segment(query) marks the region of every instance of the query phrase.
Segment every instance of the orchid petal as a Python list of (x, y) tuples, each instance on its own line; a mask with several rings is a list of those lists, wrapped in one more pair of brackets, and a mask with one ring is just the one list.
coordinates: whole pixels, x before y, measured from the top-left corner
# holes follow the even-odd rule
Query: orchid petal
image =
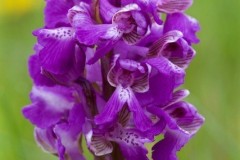
[(166, 111), (164, 112), (160, 108), (154, 107), (149, 108), (152, 113), (154, 112), (158, 117), (160, 117), (164, 118), (167, 124), (167, 130), (164, 136), (164, 139), (157, 143), (153, 148), (153, 152), (152, 156), (154, 160), (156, 160), (160, 158), (164, 160), (177, 160), (176, 153), (178, 151), (184, 146), (199, 129), (203, 123), (204, 119), (191, 104), (184, 102), (178, 102), (164, 109)]
[(113, 121), (116, 117), (118, 112), (121, 110), (124, 104), (125, 103), (126, 103), (130, 96), (130, 91), (129, 89), (125, 89), (119, 86), (118, 86), (111, 97), (110, 98), (106, 104), (103, 111), (98, 115), (95, 118), (95, 123), (98, 124), (102, 124)]
[(167, 15), (166, 21), (164, 27), (164, 33), (165, 33), (172, 30), (178, 30), (182, 32), (183, 34), (184, 39), (185, 39), (190, 43), (198, 43), (199, 41), (199, 40), (196, 35), (196, 31), (197, 33), (200, 29), (200, 27), (197, 20), (194, 18), (189, 16), (182, 13), (175, 13), (173, 14)]
[(75, 48), (74, 33), (73, 29), (68, 27), (60, 27), (62, 28), (50, 29), (40, 29), (33, 32), (34, 35), (38, 37), (38, 42), (42, 47), (42, 48), (39, 52), (39, 56), (41, 64), (42, 65), (44, 69), (46, 69), (51, 72), (57, 74), (61, 74), (67, 72), (71, 67), (73, 63), (74, 59)]
[(196, 51), (191, 47), (190, 47), (187, 52), (186, 56), (182, 57), (176, 57), (178, 56), (174, 57), (169, 57), (169, 59), (171, 62), (184, 69), (186, 69), (196, 54)]
[(192, 135), (194, 135), (199, 129), (203, 123), (204, 122), (204, 118), (199, 114), (194, 106), (189, 103), (185, 102), (180, 102), (173, 104), (174, 105), (168, 107), (165, 109), (168, 114), (173, 118), (174, 118), (177, 124), (181, 129), (183, 131), (187, 134)]
[(111, 51), (114, 46), (116, 42), (117, 41), (110, 41), (103, 44), (100, 44), (96, 50), (95, 55), (94, 53), (93, 57), (90, 58), (87, 63), (90, 65), (95, 63), (101, 58), (109, 52)]
[(65, 154), (63, 155), (67, 155), (71, 160), (83, 160), (85, 159), (82, 154), (82, 149), (80, 145), (79, 147), (79, 143), (81, 142), (80, 138), (83, 126), (85, 121), (85, 117), (84, 110), (82, 105), (75, 105), (70, 112), (70, 114), (68, 118), (68, 123), (57, 124), (54, 128), (54, 132), (57, 136), (59, 138), (59, 142), (61, 146), (62, 145), (61, 147), (63, 147), (65, 151)]
[(115, 55), (112, 63), (112, 66), (109, 71), (107, 77), (109, 84), (114, 87), (117, 87), (118, 83), (117, 79), (118, 75), (118, 67), (116, 66), (119, 58), (119, 55)]
[(117, 142), (120, 146), (120, 148), (125, 159), (128, 160), (136, 159), (143, 160), (147, 160), (147, 155), (146, 157), (147, 151), (147, 150), (144, 145), (147, 142), (151, 142), (147, 137), (146, 139), (146, 135), (136, 130), (132, 129), (125, 129), (120, 126), (117, 126), (114, 131), (109, 133), (109, 137), (108, 138), (112, 141)]
[(68, 11), (74, 4), (72, 1), (61, 0), (55, 1), (57, 0), (48, 0), (46, 1), (45, 14), (45, 21), (46, 25), (48, 28), (52, 28), (56, 27), (65, 26), (69, 25), (69, 22), (66, 15)]
[(126, 59), (139, 59), (141, 57), (145, 57), (148, 52), (148, 48), (146, 47), (139, 46), (133, 45), (128, 45), (124, 42), (123, 41), (119, 41), (114, 47), (113, 52), (116, 53), (120, 53), (121, 58)]
[(36, 127), (35, 126), (34, 132), (34, 136), (37, 143), (42, 149), (43, 150), (46, 152), (54, 154), (58, 153), (57, 152), (57, 144), (54, 132), (53, 132), (52, 128), (43, 129)]
[(113, 148), (112, 144), (108, 141), (107, 141), (105, 137), (96, 135), (93, 135), (91, 139), (90, 148), (94, 153), (97, 156), (102, 156), (107, 154), (112, 153), (113, 149)]
[(127, 106), (124, 106), (120, 112), (119, 112), (118, 116), (118, 120), (120, 124), (124, 127), (126, 126), (130, 118), (131, 113), (128, 108)]
[(125, 43), (129, 45), (133, 45), (137, 43), (142, 37), (142, 36), (137, 33), (137, 28), (136, 28), (134, 29), (133, 30), (133, 31), (129, 33), (125, 34), (123, 34), (123, 39)]
[(25, 117), (38, 127), (43, 129), (51, 126), (55, 124), (61, 120), (61, 119), (66, 118), (66, 111), (70, 110), (73, 106), (73, 101), (72, 92), (69, 88), (61, 87), (63, 86), (45, 87), (41, 87), (37, 86), (39, 87), (33, 87), (30, 97), (31, 97), (32, 103), (31, 105), (25, 107), (22, 111)]
[(132, 147), (132, 146), (130, 147), (127, 145), (123, 143), (120, 143), (120, 148), (122, 152), (122, 153), (124, 156), (125, 160), (148, 160), (147, 155), (148, 152), (146, 148), (138, 147), (139, 146), (135, 147), (136, 146)]
[(80, 28), (84, 26), (82, 25), (93, 25), (94, 23), (94, 21), (92, 19), (92, 15), (91, 6), (89, 4), (82, 2), (80, 2), (79, 5), (76, 5), (74, 6), (70, 9), (69, 10), (67, 16), (73, 28)]
[(164, 106), (165, 109), (166, 107), (174, 104), (182, 100), (188, 96), (190, 94), (189, 91), (184, 89), (185, 90), (179, 90), (173, 93), (172, 99), (171, 99), (167, 105), (168, 106)]
[(103, 24), (101, 25), (88, 25), (87, 27), (81, 28), (77, 28), (76, 34), (77, 36), (78, 41), (83, 44), (87, 45), (91, 45), (98, 44), (101, 40), (118, 39), (118, 38), (121, 33), (119, 33), (117, 29), (111, 24)]
[(112, 17), (114, 16), (114, 14), (120, 9), (112, 5), (109, 1), (110, 0), (101, 0), (100, 2), (99, 0), (100, 12), (101, 16), (105, 23), (109, 23), (112, 21)]
[(166, 33), (150, 47), (149, 52), (147, 56), (150, 57), (155, 57), (161, 55), (162, 51), (164, 50), (167, 45), (167, 44), (176, 42), (178, 40), (183, 37), (183, 35), (180, 31), (174, 30), (172, 31), (170, 31)]
[(140, 105), (133, 92), (131, 90), (130, 92), (130, 98), (128, 100), (128, 105), (130, 110), (133, 114), (135, 126), (142, 131), (146, 131), (148, 129), (152, 126), (152, 124), (150, 120), (145, 114), (143, 109)]
[(143, 74), (137, 77), (135, 77), (134, 81), (131, 87), (133, 91), (140, 93), (143, 93), (148, 91), (149, 89), (149, 79), (151, 71), (151, 66), (147, 64), (147, 71)]
[(192, 5), (192, 0), (161, 0), (161, 2), (157, 5), (158, 9), (158, 11), (167, 13), (171, 13), (182, 12), (184, 11)]
[(40, 63), (39, 56), (36, 54), (35, 54), (31, 56), (30, 55), (28, 63), (29, 67), (29, 71), (30, 75), (33, 80), (35, 84), (39, 86), (40, 85), (53, 86), (54, 84), (52, 80), (45, 76), (42, 72), (41, 64)]
[(168, 76), (172, 81), (175, 87), (177, 87), (183, 83), (184, 82), (185, 72), (183, 69), (175, 65), (168, 60), (164, 57), (161, 56), (161, 57), (149, 59), (148, 58), (147, 63), (154, 67), (158, 70), (159, 74), (162, 74)]
[[(90, 82), (95, 83), (93, 82), (100, 83), (101, 85), (102, 80), (101, 67), (101, 63), (99, 62), (97, 62), (91, 65), (86, 65), (86, 80), (87, 78)], [(91, 57), (93, 57), (95, 53), (95, 50), (91, 48), (88, 48), (86, 51), (86, 61), (88, 62)]]

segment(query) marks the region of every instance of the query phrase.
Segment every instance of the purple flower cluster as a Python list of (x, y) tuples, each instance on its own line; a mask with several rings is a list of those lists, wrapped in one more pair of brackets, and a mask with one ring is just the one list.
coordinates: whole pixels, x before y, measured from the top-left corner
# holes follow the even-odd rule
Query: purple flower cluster
[[(204, 121), (203, 117), (199, 114), (194, 106), (182, 100), (189, 95), (189, 90), (178, 89), (184, 82), (185, 70), (195, 55), (195, 52), (191, 45), (200, 42), (195, 34), (200, 29), (197, 21), (183, 12), (192, 5), (192, 0), (52, 0), (46, 0), (45, 15), (45, 26), (32, 32), (38, 38), (34, 48), (35, 52), (29, 59), (29, 71), (34, 83), (30, 96), (32, 103), (23, 109), (23, 115), (35, 125), (34, 134), (38, 145), (45, 151), (58, 156), (60, 160), (85, 160), (81, 141), (85, 140), (88, 148), (96, 160), (147, 160), (147, 149), (145, 144), (154, 142), (152, 149), (152, 159), (157, 160), (177, 160), (176, 153), (182, 148), (200, 128)], [(154, 140), (158, 135), (164, 135), (163, 139), (159, 141)]]

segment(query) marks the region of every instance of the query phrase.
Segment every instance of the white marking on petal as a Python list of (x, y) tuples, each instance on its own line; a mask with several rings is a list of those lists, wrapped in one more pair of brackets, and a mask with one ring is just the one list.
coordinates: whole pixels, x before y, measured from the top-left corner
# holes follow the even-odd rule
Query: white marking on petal
[(117, 26), (114, 26), (112, 27), (107, 30), (105, 35), (103, 36), (105, 40), (106, 39), (117, 40), (121, 38), (123, 33), (122, 31), (117, 28)]
[(69, 101), (63, 96), (59, 94), (55, 93), (51, 91), (48, 91), (42, 87), (38, 87), (34, 86), (32, 90), (32, 92), (33, 96), (41, 99), (48, 105), (45, 105), (52, 108), (46, 108), (57, 112), (62, 112), (73, 107), (74, 103)]

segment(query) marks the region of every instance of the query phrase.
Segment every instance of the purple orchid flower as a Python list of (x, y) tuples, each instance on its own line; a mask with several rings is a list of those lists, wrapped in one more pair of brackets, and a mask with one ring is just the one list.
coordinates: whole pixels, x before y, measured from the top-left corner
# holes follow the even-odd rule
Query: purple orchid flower
[[(123, 156), (118, 158), (123, 158), (127, 160), (133, 159), (146, 160), (148, 159), (146, 155), (148, 151), (144, 145), (145, 143), (149, 143), (153, 141), (152, 134), (148, 134), (147, 132), (143, 132), (135, 128), (133, 124), (133, 118), (130, 111), (129, 111), (128, 107), (124, 106), (118, 114), (117, 121), (110, 123), (103, 128), (101, 126), (97, 126), (91, 121), (85, 123), (84, 132), (86, 136), (86, 139), (88, 147), (97, 157), (106, 156), (114, 152), (116, 145), (118, 146), (120, 151)], [(105, 103), (99, 102), (99, 109), (102, 110), (104, 109)]]
[(198, 43), (199, 41), (199, 40), (196, 35), (196, 31), (197, 33), (200, 29), (200, 27), (197, 20), (194, 18), (182, 13), (173, 13), (175, 14), (171, 14), (167, 15), (166, 22), (164, 26), (164, 33), (165, 33), (172, 30), (177, 30), (182, 32), (183, 34), (183, 38), (189, 43)]
[(61, 160), (65, 160), (65, 154), (69, 156), (77, 156), (71, 159), (83, 159), (81, 152), (82, 152), (78, 147), (78, 140), (80, 136), (85, 119), (84, 109), (83, 109), (82, 105), (75, 103), (73, 95), (74, 91), (68, 88), (59, 86), (49, 87), (37, 87), (37, 86), (32, 89), (31, 96), (32, 104), (24, 108), (23, 111), (24, 116), (29, 119), (32, 123), (36, 125), (35, 132), (35, 139), (44, 150), (53, 154), (58, 154)]
[(119, 124), (118, 126), (113, 129), (109, 131), (104, 131), (104, 133), (102, 133), (96, 130), (88, 130), (90, 131), (86, 134), (87, 136), (87, 142), (89, 147), (91, 151), (93, 151), (95, 155), (100, 156), (106, 155), (111, 153), (113, 152), (113, 148), (114, 142), (118, 144), (121, 151), (123, 155), (126, 160), (137, 159), (142, 160), (146, 160), (148, 159), (146, 155), (147, 154), (147, 150), (143, 144), (148, 143), (152, 141), (145, 136), (145, 135), (137, 130), (133, 129), (128, 129), (124, 128)]
[[(85, 54), (78, 46), (75, 46), (74, 57), (72, 57), (72, 63), (69, 64), (68, 67), (67, 71), (58, 73), (57, 74), (52, 72), (50, 67), (46, 67), (41, 63), (42, 61), (39, 53), (43, 47), (36, 43), (35, 47), (35, 51), (36, 53), (29, 58), (29, 72), (35, 84), (39, 86), (53, 86), (57, 84), (65, 85), (70, 85), (77, 79), (82, 76), (85, 68), (84, 64), (86, 59)], [(63, 64), (54, 66), (54, 68), (61, 68), (67, 64), (65, 63), (61, 63)], [(50, 60), (51, 59), (56, 57), (53, 56), (57, 56), (59, 55), (56, 55), (46, 58)], [(64, 60), (62, 61), (67, 61), (65, 60)]]
[(68, 27), (71, 25), (67, 16), (68, 10), (74, 6), (75, 5), (79, 4), (80, 2), (84, 2), (90, 4), (92, 3), (92, 0), (46, 0), (45, 15), (44, 19), (46, 28), (50, 29), (54, 28), (63, 27)]
[(129, 104), (128, 105), (130, 110), (133, 114), (136, 127), (143, 131), (148, 129), (151, 125), (151, 122), (145, 114), (143, 109), (140, 105), (133, 92), (142, 93), (147, 92), (149, 88), (149, 75), (152, 68), (148, 65), (144, 66), (134, 61), (128, 59), (124, 60), (119, 59), (119, 56), (116, 56), (114, 60), (113, 65), (108, 74), (108, 80), (111, 85), (116, 88), (113, 94), (105, 106), (103, 111), (95, 117), (96, 124), (102, 124), (113, 121), (116, 117), (118, 112), (121, 110), (125, 103)]
[(137, 4), (130, 4), (119, 9), (116, 8), (117, 11), (113, 14), (111, 18), (112, 20), (111, 24), (98, 24), (93, 21), (93, 16), (91, 13), (91, 9), (89, 5), (85, 3), (81, 3), (69, 10), (69, 16), (71, 20), (72, 24), (76, 29), (76, 35), (79, 42), (86, 45), (92, 45), (96, 44), (99, 45), (98, 49), (94, 56), (89, 62), (89, 64), (95, 63), (97, 60), (103, 56), (113, 48), (115, 43), (117, 43), (121, 38), (126, 44), (133, 45), (136, 43), (147, 33), (148, 29), (148, 21), (147, 17), (141, 10)]
[(154, 19), (158, 24), (162, 24), (162, 21), (159, 16), (159, 13), (164, 13), (169, 14), (183, 12), (192, 5), (192, 0), (122, 0), (122, 4), (125, 5), (131, 3), (137, 3), (141, 8), (145, 9), (150, 13), (153, 15)]
[(153, 43), (153, 44), (150, 48), (148, 53), (147, 56), (151, 58), (154, 57), (160, 57), (162, 56), (166, 58), (172, 63), (177, 66), (181, 68), (186, 69), (191, 61), (194, 57), (195, 55), (195, 51), (188, 43), (184, 38), (184, 37), (183, 33), (177, 30), (171, 30), (163, 35), (160, 39)]
[(159, 120), (156, 125), (159, 127), (159, 125), (165, 125), (164, 139), (154, 145), (153, 150), (153, 154), (152, 156), (154, 160), (158, 160), (160, 156), (164, 160), (177, 160), (176, 156), (176, 152), (180, 150), (194, 135), (199, 129), (204, 122), (204, 118), (199, 114), (194, 106), (181, 100), (186, 97), (190, 92), (186, 90), (179, 90), (174, 93), (171, 101), (167, 105), (163, 106), (153, 106), (148, 108), (148, 111), (157, 116)]
[[(149, 150), (145, 147), (146, 143), (157, 142), (152, 146), (152, 159), (157, 160), (177, 160), (176, 153), (196, 134), (205, 120), (193, 105), (183, 100), (190, 92), (179, 88), (184, 82), (186, 70), (196, 53), (191, 44), (200, 42), (195, 33), (201, 30), (197, 21), (183, 12), (191, 6), (193, 0), (77, 0), (46, 0), (45, 15), (45, 26), (34, 31), (33, 35), (37, 37), (37, 42), (34, 47), (34, 54), (29, 57), (29, 73), (33, 81), (33, 87), (30, 97), (32, 103), (23, 108), (23, 115), (35, 126), (34, 134), (37, 144), (46, 152), (58, 156), (59, 160), (82, 160), (86, 159), (83, 152), (82, 139), (86, 139), (87, 145), (95, 160), (148, 160), (147, 154)], [(161, 141), (156, 142), (155, 136), (165, 135)], [(161, 18), (161, 14), (166, 14), (166, 19)]]

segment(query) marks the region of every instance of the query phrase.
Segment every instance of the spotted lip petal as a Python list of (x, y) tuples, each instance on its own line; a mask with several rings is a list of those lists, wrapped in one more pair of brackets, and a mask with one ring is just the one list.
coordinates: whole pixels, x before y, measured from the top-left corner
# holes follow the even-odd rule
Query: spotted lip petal
[(42, 67), (47, 70), (53, 73), (58, 74), (66, 73), (71, 67), (74, 61), (75, 47), (75, 43), (74, 36), (75, 34), (73, 29), (68, 27), (60, 27), (62, 28), (50, 29), (40, 29), (33, 32), (34, 35), (37, 36), (39, 45), (43, 46), (42, 47), (42, 48), (39, 52), (39, 56)]
[(85, 59), (86, 59), (84, 51), (86, 50), (76, 45), (75, 48), (75, 54), (73, 58), (74, 60), (70, 67), (68, 72), (63, 74), (55, 74), (51, 72), (50, 72), (42, 67), (41, 62), (39, 56), (39, 51), (35, 51), (37, 52), (29, 58), (29, 72), (36, 86), (53, 86), (57, 84), (64, 85), (69, 85), (78, 78), (83, 75), (84, 70), (85, 66)]
[(125, 159), (128, 160), (136, 159), (143, 160), (148, 160), (147, 155), (146, 157), (147, 151), (147, 150), (144, 145), (146, 143), (151, 142), (151, 140), (147, 138), (146, 139), (146, 135), (142, 133), (137, 130), (133, 129), (129, 129), (121, 127), (120, 125), (116, 125), (114, 131), (110, 132), (107, 138), (111, 141), (117, 142), (120, 146), (120, 148)]

